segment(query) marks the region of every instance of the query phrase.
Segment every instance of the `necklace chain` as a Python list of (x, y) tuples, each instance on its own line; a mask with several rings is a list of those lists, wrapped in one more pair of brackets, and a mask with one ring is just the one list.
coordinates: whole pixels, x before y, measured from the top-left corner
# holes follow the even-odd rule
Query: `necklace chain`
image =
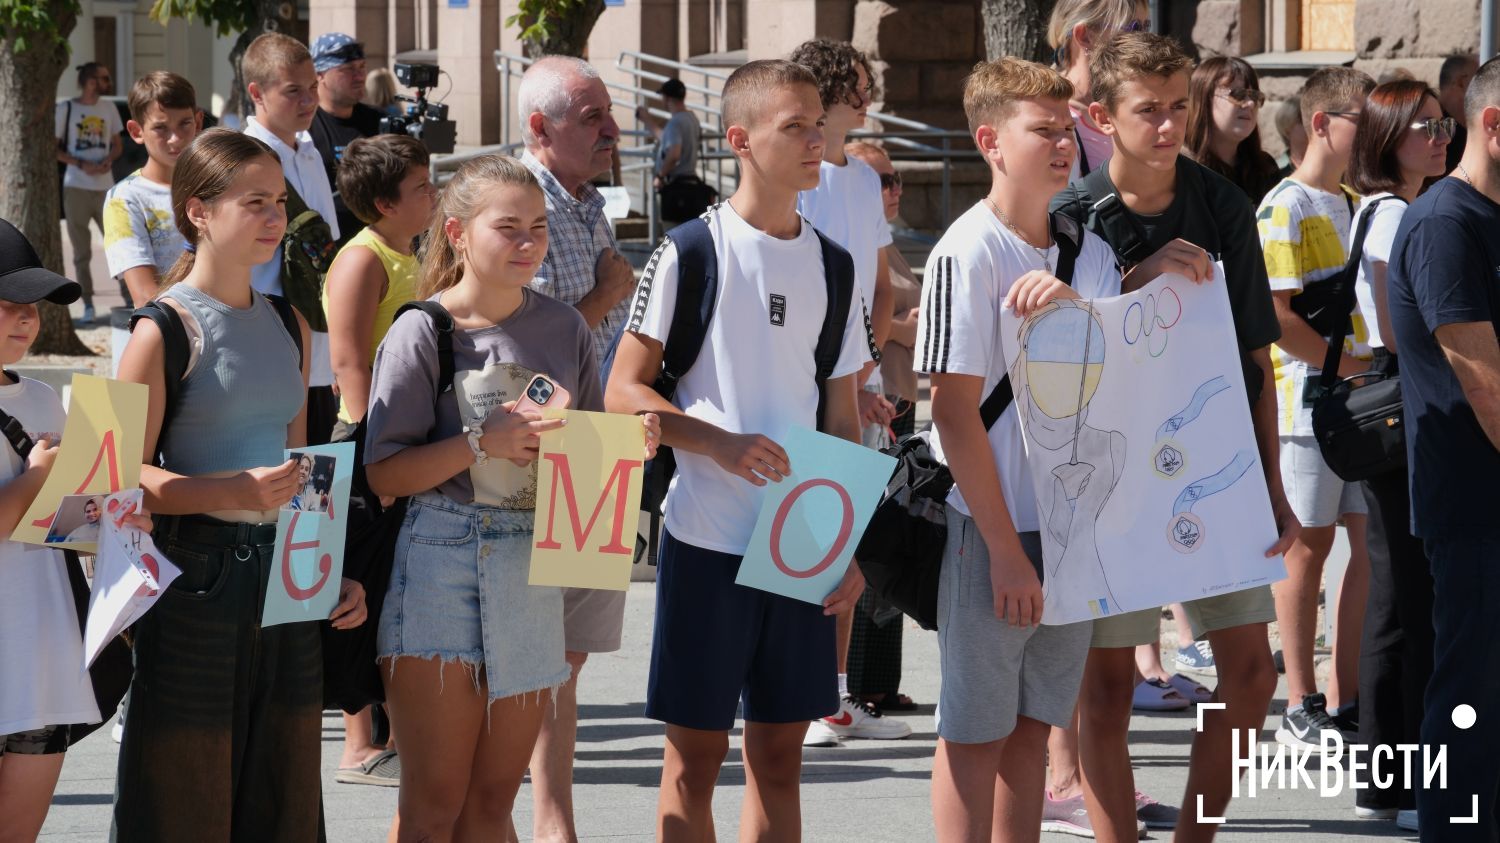
[(1472, 186), (1473, 184), (1472, 178), (1461, 162), (1455, 165), (1457, 169), (1462, 175), (1463, 180)]
[(1006, 228), (1024, 244), (1035, 252), (1041, 261), (1046, 272), (1052, 273), (1052, 266), (1047, 252), (1053, 244), (1050, 240), (1045, 247), (1040, 248), (1032, 244), (1018, 228), (990, 197), (986, 196), (984, 201)]

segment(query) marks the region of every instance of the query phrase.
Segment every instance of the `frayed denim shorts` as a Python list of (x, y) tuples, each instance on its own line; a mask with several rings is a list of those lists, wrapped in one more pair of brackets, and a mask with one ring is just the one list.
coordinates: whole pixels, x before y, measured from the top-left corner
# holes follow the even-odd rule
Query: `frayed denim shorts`
[(400, 658), (411, 657), (463, 663), (477, 678), (482, 667), (491, 700), (555, 688), (568, 679), (571, 671), (564, 658), (563, 601), (561, 588), (528, 585), (534, 513), (462, 504), (434, 492), (412, 497), (396, 544), (391, 579), (380, 620), (377, 641), (378, 656), (394, 674)]

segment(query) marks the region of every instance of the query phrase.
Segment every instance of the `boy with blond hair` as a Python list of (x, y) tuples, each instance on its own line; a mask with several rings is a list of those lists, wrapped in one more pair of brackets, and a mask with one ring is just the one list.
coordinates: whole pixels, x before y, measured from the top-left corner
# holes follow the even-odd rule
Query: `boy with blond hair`
[[(1356, 735), (1357, 664), (1369, 570), (1366, 540), (1367, 508), (1360, 484), (1345, 482), (1326, 464), (1312, 431), (1312, 407), (1330, 341), (1304, 314), (1321, 325), (1335, 310), (1324, 294), (1345, 266), (1356, 197), (1340, 183), (1352, 154), (1358, 115), (1375, 82), (1363, 72), (1344, 67), (1325, 67), (1310, 75), (1300, 94), (1301, 119), (1309, 142), (1301, 163), (1264, 198), (1257, 214), (1258, 230), (1282, 336), (1272, 351), (1278, 400), (1281, 471), (1288, 498), (1303, 529), (1286, 555), (1287, 579), (1274, 588), (1288, 683), (1288, 708), (1276, 733), (1277, 740), (1294, 748), (1318, 748), (1324, 731), (1339, 729), (1350, 742)], [(1349, 535), (1350, 559), (1342, 580), (1329, 696), (1318, 693), (1313, 656), (1323, 569), (1341, 519)], [(1356, 302), (1338, 369), (1342, 378), (1370, 369), (1372, 356), (1365, 316)]]
[[(1091, 58), (1091, 117), (1116, 145), (1108, 164), (1074, 183), (1053, 199), (1053, 207), (1103, 237), (1126, 268), (1122, 289), (1135, 290), (1165, 270), (1201, 283), (1224, 283), (1234, 324), (1222, 326), (1238, 340), (1251, 414), (1279, 540), (1265, 551), (1267, 558), (1284, 553), (1299, 529), (1281, 487), (1275, 427), (1275, 395), (1270, 386), (1269, 347), (1279, 336), (1248, 200), (1234, 184), (1180, 154), (1186, 128), (1191, 60), (1172, 39), (1149, 33), (1120, 33), (1098, 47)], [(1199, 818), (1224, 815), (1233, 782), (1231, 730), (1254, 730), (1261, 725), (1277, 682), (1265, 625), (1276, 617), (1269, 586), (1188, 601), (1183, 606), (1196, 638), (1211, 642), (1221, 680), (1214, 697), (1228, 704), (1227, 709), (1202, 714), (1203, 730), (1196, 735), (1175, 840), (1210, 840), (1218, 826)], [(1135, 841), (1138, 829), (1128, 738), (1133, 690), (1136, 684), (1135, 646), (1156, 640), (1160, 611), (1149, 609), (1096, 619), (1079, 702), (1079, 745), (1087, 809), (1097, 840)], [(1222, 274), (1211, 262), (1222, 261)]]
[(1066, 185), (1076, 154), (1075, 125), (1067, 107), (1073, 86), (1057, 72), (1029, 61), (1004, 58), (978, 65), (965, 82), (964, 105), (972, 136), (991, 173), (991, 191), (950, 226), (929, 257), (918, 328), (916, 369), (932, 376), (933, 448), (952, 469), (955, 486), (948, 498), (947, 535), (938, 594), (938, 626), (942, 677), (932, 795), (935, 827), (939, 841), (1039, 839), (1048, 727), (1066, 725), (1072, 718), (1090, 637), (1091, 622), (1042, 626), (1042, 555), (1036, 499), (1024, 453), (1017, 411), (1009, 402), (988, 430), (980, 408), (991, 393), (1006, 394), (1008, 368), (999, 328), (1002, 308), (1024, 316), (1056, 300), (1118, 295), (1120, 280), (1108, 245), (1069, 220), (1055, 220), (1048, 214), (1047, 199)]
[(154, 71), (135, 81), (127, 98), (131, 117), (125, 126), (133, 140), (145, 147), (149, 158), (144, 166), (115, 185), (107, 195), (103, 219), (106, 260), (111, 275), (121, 280), (128, 293), (127, 304), (138, 307), (155, 298), (161, 279), (185, 251), (187, 243), (175, 226), (171, 195), (171, 179), (178, 158), (200, 131), (202, 118), (197, 108), (195, 90), (187, 79), (167, 71)]
[[(835, 615), (852, 607), (865, 585), (856, 563), (820, 606), (738, 585), (734, 581), (753, 530), (767, 483), (782, 482), (792, 469), (779, 441), (797, 424), (856, 442), (860, 441), (855, 380), (869, 359), (869, 341), (848, 252), (823, 238), (797, 211), (797, 193), (815, 186), (824, 152), (823, 107), (813, 73), (793, 62), (761, 60), (736, 69), (722, 89), (726, 142), (741, 164), (742, 179), (733, 197), (676, 230), (652, 257), (640, 282), (605, 392), (610, 412), (661, 414), (663, 442), (676, 451), (677, 469), (665, 503), (646, 715), (667, 723), (657, 829), (658, 840), (713, 840), (712, 798), (739, 704), (744, 705), (744, 756), (748, 785), (739, 828), (744, 839), (796, 840), (800, 833), (801, 744), (810, 722), (840, 708), (835, 681)], [(718, 296), (700, 351), (668, 400), (654, 389), (682, 287), (704, 281), (683, 270), (692, 251), (706, 251), (701, 238), (708, 237), (717, 260)], [(825, 320), (837, 359), (821, 381), (807, 350), (823, 346)]]

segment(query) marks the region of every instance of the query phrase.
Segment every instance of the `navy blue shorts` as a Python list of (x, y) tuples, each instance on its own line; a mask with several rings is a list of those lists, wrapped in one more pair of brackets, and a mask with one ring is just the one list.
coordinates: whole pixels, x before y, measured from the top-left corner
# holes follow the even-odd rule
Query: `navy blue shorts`
[(658, 559), (656, 615), (645, 715), (667, 723), (698, 730), (725, 731), (733, 727), (738, 702), (744, 701), (744, 720), (767, 723), (806, 722), (838, 711), (835, 618), (824, 615), (822, 607), (734, 583), (742, 557), (685, 544), (664, 531)]

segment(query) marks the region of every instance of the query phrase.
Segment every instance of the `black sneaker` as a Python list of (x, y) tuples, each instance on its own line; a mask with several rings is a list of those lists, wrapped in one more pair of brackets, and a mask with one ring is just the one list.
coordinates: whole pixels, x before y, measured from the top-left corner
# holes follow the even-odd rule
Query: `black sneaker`
[(1326, 710), (1326, 698), (1322, 693), (1307, 695), (1303, 698), (1301, 708), (1297, 710), (1289, 710), (1284, 716), (1281, 726), (1277, 729), (1276, 738), (1278, 742), (1292, 748), (1321, 748), (1321, 732), (1325, 730), (1339, 731), (1339, 727)]
[(1358, 718), (1358, 705), (1343, 706), (1339, 711), (1329, 716), (1331, 720), (1341, 733), (1346, 744), (1357, 742), (1359, 729)]

